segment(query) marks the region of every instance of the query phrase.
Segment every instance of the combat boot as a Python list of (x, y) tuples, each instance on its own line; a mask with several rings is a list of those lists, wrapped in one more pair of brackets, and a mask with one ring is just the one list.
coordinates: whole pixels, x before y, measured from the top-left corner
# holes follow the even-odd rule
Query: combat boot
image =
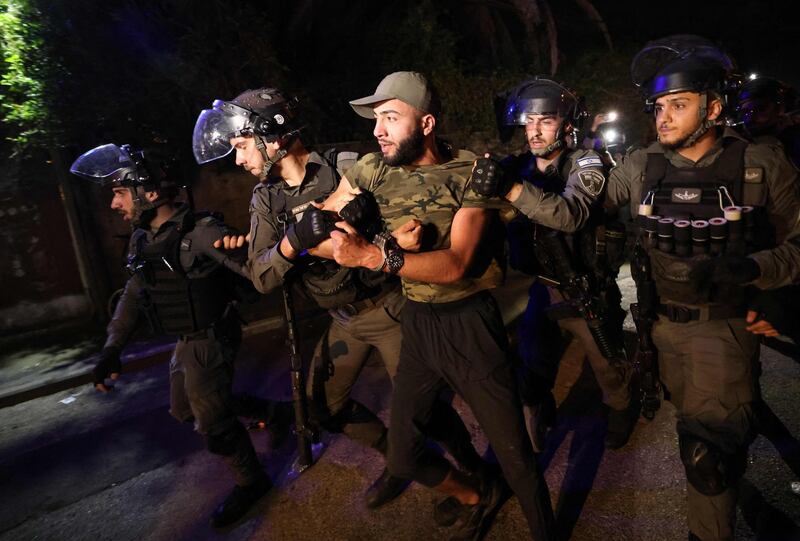
[(214, 512), (211, 518), (211, 525), (215, 528), (221, 528), (233, 524), (244, 516), (257, 501), (269, 491), (272, 486), (270, 479), (264, 474), (253, 483), (245, 486), (236, 485), (232, 491), (228, 496), (217, 508)]
[(621, 448), (627, 443), (632, 433), (636, 423), (636, 418), (630, 407), (619, 410), (609, 408), (607, 420), (607, 430), (604, 442), (606, 448), (614, 450)]
[[(459, 517), (464, 507), (457, 498), (450, 496), (437, 503), (434, 507), (433, 519), (440, 527), (448, 527), (453, 525)], [(501, 468), (497, 464), (488, 462), (481, 459), (480, 464), (475, 467), (465, 469), (469, 479), (477, 486), (482, 486), (494, 478), (500, 479), (505, 484)]]
[(380, 476), (375, 480), (365, 493), (365, 500), (367, 508), (371, 509), (375, 509), (385, 504), (399, 496), (409, 485), (411, 481), (392, 476), (387, 469), (384, 469)]
[(449, 541), (478, 541), (483, 538), (488, 531), (498, 511), (511, 494), (508, 487), (502, 477), (490, 476), (486, 479), (481, 481), (479, 493), (480, 498), (478, 503), (474, 505), (461, 505), (461, 509), (455, 524), (455, 530)]

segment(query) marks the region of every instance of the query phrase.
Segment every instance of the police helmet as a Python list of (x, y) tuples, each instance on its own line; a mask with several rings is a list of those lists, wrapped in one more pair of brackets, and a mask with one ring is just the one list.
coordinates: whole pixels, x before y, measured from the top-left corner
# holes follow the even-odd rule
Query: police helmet
[(287, 99), (279, 90), (272, 88), (262, 88), (244, 92), (231, 101), (215, 100), (211, 109), (203, 110), (197, 119), (193, 135), (193, 153), (198, 164), (203, 164), (227, 156), (233, 149), (230, 143), (231, 138), (243, 136), (257, 136), (269, 143), (296, 133), (302, 128), (297, 117), (297, 98)]
[(669, 94), (688, 91), (698, 93), (713, 92), (723, 98), (729, 89), (729, 76), (735, 67), (733, 61), (712, 42), (702, 37), (691, 35), (676, 35), (649, 42), (634, 58), (631, 65), (631, 74), (634, 85), (639, 88), (645, 101), (647, 110), (652, 110), (652, 106), (657, 98)]
[(137, 188), (141, 187), (146, 191), (153, 191), (176, 185), (178, 174), (175, 161), (156, 149), (142, 150), (135, 150), (129, 145), (105, 144), (90, 150), (78, 157), (70, 167), (70, 172), (102, 186)]
[(755, 77), (746, 81), (740, 88), (737, 96), (736, 113), (736, 118), (751, 135), (757, 135), (770, 129), (780, 121), (781, 116), (793, 113), (797, 106), (797, 93), (792, 87), (784, 82), (772, 77)]
[(533, 114), (546, 115), (558, 115), (578, 129), (587, 115), (583, 99), (573, 91), (562, 84), (549, 79), (537, 77), (524, 82), (513, 89), (507, 95), (503, 112), (502, 125), (509, 126), (524, 126), (527, 122), (527, 115)]

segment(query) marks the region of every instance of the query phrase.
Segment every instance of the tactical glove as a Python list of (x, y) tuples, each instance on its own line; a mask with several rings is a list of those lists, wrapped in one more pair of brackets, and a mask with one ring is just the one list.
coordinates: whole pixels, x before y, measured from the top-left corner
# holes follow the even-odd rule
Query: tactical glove
[(723, 255), (712, 260), (713, 264), (710, 279), (713, 283), (733, 285), (744, 285), (758, 278), (761, 274), (760, 268), (754, 259), (747, 257), (727, 255)]
[(94, 385), (104, 384), (105, 380), (113, 374), (121, 373), (120, 348), (110, 346), (103, 349), (100, 354), (100, 359), (93, 370), (94, 381)]
[(380, 208), (372, 192), (363, 190), (358, 195), (344, 206), (339, 212), (339, 216), (345, 221), (365, 236), (367, 232), (380, 224), (381, 216)]
[(331, 232), (334, 228), (335, 221), (331, 214), (323, 211), (311, 205), (304, 213), (300, 221), (292, 225), (287, 229), (286, 236), (293, 249), (299, 252), (315, 247), (321, 242), (329, 237)]
[(480, 158), (476, 160), (471, 177), (471, 185), (474, 192), (481, 196), (490, 197), (498, 196), (503, 197), (509, 192), (514, 183), (510, 175), (507, 174), (498, 157), (492, 154), (489, 158)]

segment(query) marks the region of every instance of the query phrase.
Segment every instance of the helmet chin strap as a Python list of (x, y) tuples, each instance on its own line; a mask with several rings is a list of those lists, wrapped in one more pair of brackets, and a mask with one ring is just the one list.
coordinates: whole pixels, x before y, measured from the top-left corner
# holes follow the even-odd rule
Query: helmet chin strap
[(264, 164), (258, 178), (262, 182), (266, 181), (270, 171), (274, 165), (288, 154), (288, 149), (295, 138), (292, 137), (286, 140), (286, 144), (279, 149), (272, 158), (269, 157), (266, 149), (266, 145), (263, 136), (254, 135), (255, 139), (256, 147), (261, 154), (264, 160)]
[(554, 142), (542, 149), (532, 149), (531, 153), (536, 157), (548, 158), (551, 154), (560, 149), (564, 148), (565, 144), (565, 139), (563, 131), (563, 121), (562, 124), (559, 128), (556, 134), (556, 139)]
[(715, 126), (715, 122), (708, 119), (707, 115), (708, 111), (708, 97), (707, 93), (702, 93), (700, 106), (698, 112), (699, 119), (701, 120), (700, 126), (680, 145), (680, 148), (687, 148), (691, 147), (710, 129)]
[(153, 217), (155, 209), (167, 203), (168, 199), (164, 197), (160, 197), (154, 201), (148, 201), (145, 197), (144, 187), (130, 187), (132, 195), (133, 206), (131, 223), (137, 227), (149, 222)]

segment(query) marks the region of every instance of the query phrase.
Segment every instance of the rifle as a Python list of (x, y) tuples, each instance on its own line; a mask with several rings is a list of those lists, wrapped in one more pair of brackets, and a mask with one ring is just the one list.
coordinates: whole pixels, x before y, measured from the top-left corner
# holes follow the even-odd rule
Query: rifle
[(650, 261), (645, 250), (638, 241), (634, 248), (631, 269), (632, 276), (637, 286), (637, 303), (631, 304), (630, 308), (637, 331), (638, 342), (634, 358), (634, 368), (639, 377), (641, 397), (641, 415), (651, 421), (660, 407), (660, 388), (657, 358), (657, 351), (652, 339), (652, 326), (657, 317), (656, 312), (657, 300), (655, 283), (652, 277)]
[[(285, 316), (287, 327), (287, 339), (290, 351), (290, 367), (292, 398), (295, 421), (295, 432), (297, 439), (298, 457), (293, 467), (293, 473), (298, 474), (302, 472), (314, 463), (314, 456), (312, 450), (312, 442), (317, 440), (318, 436), (311, 426), (308, 419), (308, 407), (305, 391), (306, 383), (300, 354), (293, 298), (291, 289), (292, 285), (293, 272), (289, 271), (284, 277), (282, 288)], [(297, 215), (302, 213), (310, 204), (310, 200), (277, 216), (277, 222), (282, 225), (284, 237), (290, 224), (297, 222)]]
[(299, 474), (313, 464), (314, 460), (311, 445), (316, 436), (308, 421), (308, 407), (306, 402), (305, 385), (305, 379), (302, 367), (302, 360), (299, 353), (295, 315), (290, 281), (285, 281), (282, 288), (287, 329), (287, 334), (290, 351), (290, 364), (292, 397), (295, 420), (295, 433), (297, 437), (298, 457), (295, 469)]
[(555, 280), (542, 276), (538, 277), (544, 284), (558, 289), (566, 301), (548, 309), (548, 315), (552, 317), (561, 312), (567, 314), (575, 312), (586, 321), (589, 330), (602, 355), (615, 367), (627, 362), (621, 332), (614, 332), (611, 328), (608, 319), (608, 307), (605, 301), (600, 297), (587, 274), (579, 273), (574, 269), (569, 249), (562, 233), (554, 230), (537, 226), (537, 241), (551, 258), (556, 276)]

